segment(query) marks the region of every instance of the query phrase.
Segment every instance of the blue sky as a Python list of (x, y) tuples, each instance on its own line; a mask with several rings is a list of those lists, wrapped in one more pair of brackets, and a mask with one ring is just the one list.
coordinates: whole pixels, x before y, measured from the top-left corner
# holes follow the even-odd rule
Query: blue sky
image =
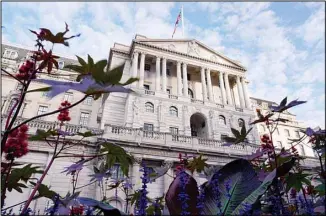
[[(249, 91), (252, 96), (278, 102), (287, 95), (289, 99), (309, 100), (307, 103), (291, 110), (296, 116), (310, 126), (325, 125), (325, 3), (266, 2), (256, 3), (246, 2), (242, 3), (218, 2), (193, 2), (191, 3), (182, 3), (184, 7), (185, 33), (187, 38), (194, 38), (231, 58), (239, 61), (248, 68), (247, 77), (250, 82)], [(81, 37), (70, 41), (71, 46), (67, 48), (60, 46), (55, 47), (55, 51), (66, 56), (71, 56), (75, 54), (83, 56), (89, 53), (97, 59), (108, 58), (109, 49), (115, 42), (130, 44), (133, 37), (137, 33), (154, 38), (171, 38), (176, 18), (180, 10), (181, 3), (166, 2), (146, 3), (103, 2), (91, 3), (82, 2), (64, 3), (28, 3), (18, 2), (14, 3), (4, 2), (2, 6), (2, 23), (5, 27), (2, 34), (3, 41), (29, 46), (34, 45), (33, 36), (28, 30), (43, 27), (49, 28), (54, 31), (63, 30), (65, 20), (70, 26), (71, 33), (82, 33)], [(177, 28), (175, 38), (182, 38), (181, 28)]]

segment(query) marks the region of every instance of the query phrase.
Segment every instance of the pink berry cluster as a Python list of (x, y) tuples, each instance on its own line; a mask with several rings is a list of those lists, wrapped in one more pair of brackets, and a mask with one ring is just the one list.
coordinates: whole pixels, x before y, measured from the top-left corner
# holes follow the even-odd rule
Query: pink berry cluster
[[(62, 123), (66, 121), (70, 121), (71, 119), (69, 115), (69, 110), (67, 109), (62, 111), (61, 111), (58, 116), (57, 119), (62, 122)], [(63, 101), (65, 102), (62, 102), (60, 107), (58, 108), (61, 109), (62, 109), (71, 105), (68, 101)]]
[[(29, 60), (28, 60), (19, 68), (19, 72), (16, 76), (17, 79), (22, 80), (28, 80), (32, 74), (33, 72), (34, 66), (34, 62), (33, 62)], [(35, 72), (32, 77), (31, 78), (31, 79), (35, 79), (36, 77)]]
[(28, 134), (27, 136), (28, 126), (26, 125), (22, 125), (17, 129), (13, 131), (10, 133), (4, 148), (4, 152), (6, 153), (6, 159), (8, 160), (12, 160), (16, 158), (19, 158), (27, 154), (29, 150), (28, 149)]

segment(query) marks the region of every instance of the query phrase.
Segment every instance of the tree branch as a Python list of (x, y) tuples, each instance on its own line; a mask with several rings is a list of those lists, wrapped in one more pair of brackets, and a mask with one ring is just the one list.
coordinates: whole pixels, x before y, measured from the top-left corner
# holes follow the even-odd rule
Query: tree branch
[(19, 82), (23, 85), (25, 86), (25, 83), (20, 80), (13, 75), (6, 71), (5, 69), (1, 68), (2, 71), (7, 74), (11, 77), (18, 81)]

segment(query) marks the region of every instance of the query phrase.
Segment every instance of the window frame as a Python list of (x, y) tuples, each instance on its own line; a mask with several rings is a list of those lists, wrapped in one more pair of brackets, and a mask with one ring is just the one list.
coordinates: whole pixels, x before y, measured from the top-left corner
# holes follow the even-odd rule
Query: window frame
[[(226, 125), (226, 120), (225, 116), (221, 115), (219, 115), (219, 124), (222, 125)], [(223, 123), (220, 122), (223, 121)]]
[(145, 90), (150, 90), (150, 85), (144, 84), (143, 86)]
[(150, 102), (146, 102), (145, 105), (145, 112), (154, 113), (154, 104)]
[(90, 96), (86, 97), (86, 98), (83, 103), (83, 104), (88, 105), (90, 105), (88, 106), (92, 105), (93, 101), (94, 101), (92, 96)]
[(178, 108), (174, 106), (170, 106), (169, 111), (169, 115), (173, 117), (178, 117)]
[[(238, 121), (238, 125), (241, 129), (245, 124), (245, 121), (241, 118), (239, 118)], [(242, 125), (239, 124), (242, 123)]]
[(121, 165), (119, 164), (114, 164), (112, 168), (111, 169), (111, 178), (115, 180), (118, 180), (123, 178), (126, 176), (123, 173), (122, 168), (121, 170)]
[(40, 105), (38, 106), (37, 115), (41, 115), (47, 112), (49, 107), (48, 105)]
[[(150, 123), (144, 123), (143, 128), (143, 135), (144, 137), (153, 138), (154, 136), (154, 132), (153, 134), (154, 130), (154, 124)], [(150, 130), (144, 128), (149, 128), (148, 127), (152, 130)]]
[(65, 92), (64, 94), (63, 101), (68, 101), (69, 103), (73, 102), (73, 93), (71, 92)]
[[(151, 64), (145, 63), (144, 66), (144, 71), (150, 72), (151, 66)], [(146, 69), (147, 67), (146, 68), (147, 64), (149, 68), (148, 70)]]
[[(79, 121), (79, 125), (86, 126), (88, 125), (90, 117), (90, 113), (85, 111), (82, 111), (80, 114)], [(82, 116), (86, 114), (87, 114), (87, 118), (84, 117), (86, 116)]]

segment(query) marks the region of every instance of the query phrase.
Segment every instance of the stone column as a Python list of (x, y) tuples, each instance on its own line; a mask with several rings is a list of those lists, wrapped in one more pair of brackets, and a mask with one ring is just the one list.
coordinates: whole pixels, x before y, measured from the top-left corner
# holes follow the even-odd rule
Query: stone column
[(207, 91), (206, 86), (205, 73), (205, 69), (203, 68), (201, 68), (201, 77), (202, 87), (203, 101), (206, 101), (207, 99)]
[(163, 61), (162, 64), (163, 62), (162, 69), (162, 91), (165, 92), (166, 92), (166, 88), (167, 84), (165, 83), (167, 83), (166, 68), (166, 59), (167, 58), (163, 57)]
[(143, 88), (144, 82), (144, 74), (145, 58), (145, 53), (142, 52), (141, 54), (140, 65), (140, 73), (138, 85), (139, 88)]
[(247, 88), (245, 81), (245, 77), (242, 77), (241, 80), (243, 92), (245, 100), (246, 108), (251, 109), (251, 105), (248, 93)]
[(219, 79), (221, 92), (222, 94), (221, 93), (222, 97), (222, 100), (223, 104), (226, 104), (226, 98), (224, 84), (223, 77), (223, 73), (221, 72), (219, 72)]
[(228, 105), (232, 105), (233, 103), (232, 104), (232, 99), (230, 89), (229, 78), (229, 74), (227, 73), (225, 73), (225, 82), (227, 97)]
[(140, 173), (140, 165), (142, 161), (142, 158), (140, 157), (134, 157), (135, 160), (133, 164), (132, 171), (132, 181), (133, 187), (138, 189), (139, 188), (141, 184)]
[(178, 96), (182, 96), (182, 86), (181, 71), (181, 62), (177, 62), (177, 88)]
[(213, 102), (214, 102), (212, 87), (211, 76), (210, 69), (206, 69), (207, 84), (208, 92), (208, 96), (210, 101)]
[(185, 63), (183, 63), (183, 92), (184, 90), (183, 95), (186, 97), (188, 97), (188, 87), (187, 72), (187, 64)]
[(238, 96), (239, 94), (240, 106), (242, 108), (244, 108), (245, 103), (243, 97), (243, 95), (241, 89), (240, 76), (237, 76), (236, 80), (237, 82)]
[(155, 89), (156, 91), (160, 91), (160, 57), (156, 57), (156, 74), (155, 85)]
[[(137, 77), (138, 75), (138, 59), (139, 53), (135, 51), (133, 56), (132, 67), (132, 77)], [(133, 86), (135, 86), (138, 84), (135, 82), (134, 81)]]

